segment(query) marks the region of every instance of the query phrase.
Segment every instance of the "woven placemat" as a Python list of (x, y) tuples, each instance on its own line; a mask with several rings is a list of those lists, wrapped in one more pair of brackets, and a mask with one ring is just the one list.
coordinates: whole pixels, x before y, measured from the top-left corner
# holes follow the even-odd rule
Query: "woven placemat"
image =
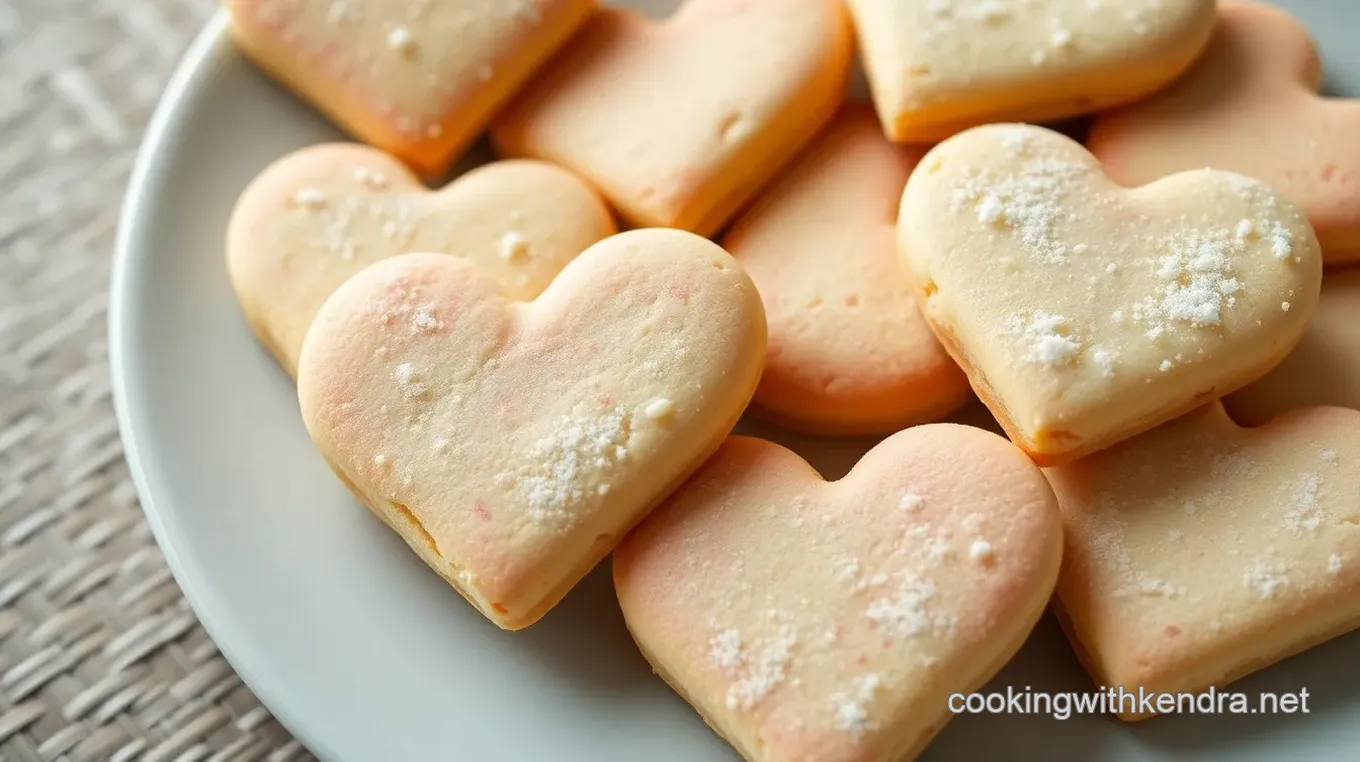
[(275, 722), (224, 661), (191, 612), (150, 536), (126, 468), (111, 403), (106, 338), (107, 283), (118, 210), (143, 127), (180, 53), (216, 6), (214, 0), (0, 0), (0, 761), (174, 762), (309, 759), (308, 754)]

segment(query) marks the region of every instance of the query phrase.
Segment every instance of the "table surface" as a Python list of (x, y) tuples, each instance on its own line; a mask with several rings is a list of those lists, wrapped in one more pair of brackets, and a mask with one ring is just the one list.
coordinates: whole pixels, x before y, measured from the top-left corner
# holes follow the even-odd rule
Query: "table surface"
[(216, 0), (0, 0), (0, 762), (101, 761), (179, 762), (310, 759), (306, 751), (278, 725), (234, 673), (197, 622), (176, 585), (144, 521), (123, 457), (110, 396), (106, 335), (107, 286), (118, 211), (143, 128), (182, 50), (215, 8)]

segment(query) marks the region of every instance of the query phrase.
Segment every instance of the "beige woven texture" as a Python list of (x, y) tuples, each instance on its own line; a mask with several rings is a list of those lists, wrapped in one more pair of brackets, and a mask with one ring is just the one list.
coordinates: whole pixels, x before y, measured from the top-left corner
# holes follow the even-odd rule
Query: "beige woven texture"
[(106, 293), (117, 214), (139, 139), (162, 88), (183, 49), (214, 8), (214, 0), (0, 0), (0, 761), (220, 762), (309, 759), (243, 685), (196, 621), (152, 541), (125, 465), (112, 409), (106, 343)]

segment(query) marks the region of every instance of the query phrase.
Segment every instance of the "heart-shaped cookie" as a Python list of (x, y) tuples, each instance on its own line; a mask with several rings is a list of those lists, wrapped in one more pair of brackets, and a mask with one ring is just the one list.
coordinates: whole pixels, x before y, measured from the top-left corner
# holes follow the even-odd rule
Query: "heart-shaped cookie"
[(1298, 341), (1317, 303), (1322, 263), (1316, 239), (1300, 211), (1267, 185), (1232, 173), (1204, 170), (1178, 174), (1134, 190), (1115, 185), (1087, 151), (1069, 138), (1035, 126), (997, 125), (972, 129), (935, 147), (918, 165), (905, 190), (899, 220), (899, 242), (929, 323), (1013, 440), (1044, 465), (1059, 465), (1151, 428), (1254, 381), (1280, 362)]
[(921, 316), (896, 253), (895, 226), (898, 206), (906, 179), (926, 148), (901, 148), (885, 140), (870, 107), (864, 104), (848, 105), (818, 141), (732, 227), (721, 243), (746, 268), (762, 295), (769, 326), (769, 348), (764, 375), (753, 402), (761, 415), (790, 427), (820, 433), (847, 434), (892, 433), (914, 424), (938, 420), (957, 409), (970, 397), (967, 380), (935, 338)]
[(319, 311), (301, 354), (297, 387), (305, 424), (323, 456), (359, 497), (468, 600), (499, 626), (514, 630), (534, 623), (613, 547), (628, 529), (704, 460), (732, 429), (758, 383), (765, 349), (765, 325), (758, 293), (738, 264), (713, 243), (678, 230), (643, 230), (608, 238), (584, 252), (532, 303), (512, 303), (476, 267), (454, 257), (415, 254), (382, 261), (344, 283)]
[(1141, 184), (1178, 171), (1208, 166), (1237, 172), (1269, 182), (1301, 207), (1315, 229), (1328, 264), (1360, 260), (1360, 100), (1325, 99), (1317, 95), (1322, 73), (1317, 50), (1305, 26), (1282, 10), (1260, 3), (1235, 2), (1222, 5), (1214, 38), (1200, 61), (1179, 81), (1152, 97), (1094, 120), (1087, 144), (1115, 179), (1126, 184)]
[(1260, 425), (1290, 410), (1314, 406), (1337, 406), (1360, 410), (1360, 270), (1329, 272), (1323, 281), (1318, 308), (1303, 338), (1286, 360), (1261, 379), (1224, 399), (1225, 406), (1231, 417), (1240, 424), (1248, 426)]
[(431, 193), (399, 162), (379, 151), (352, 144), (329, 144), (305, 148), (274, 163), (252, 182), (240, 198), (229, 223), (227, 239), (228, 270), (238, 298), (256, 334), (290, 373), (295, 373), (298, 352), (310, 322), (326, 298), (349, 277), (378, 260), (413, 251), (452, 254), (475, 263), (513, 299), (535, 298), (573, 257), (616, 230), (604, 202), (578, 177), (553, 165), (531, 161), (505, 161), (487, 165), (462, 176), (439, 192)]
[(843, 97), (854, 45), (847, 16), (837, 0), (688, 0), (673, 17), (659, 24), (624, 9), (602, 9), (493, 125), (493, 139), (504, 153), (550, 160), (579, 172), (603, 192), (626, 219), (637, 225), (675, 227), (708, 236), (720, 228), (832, 115)]
[[(1046, 472), (1059, 500), (1065, 528), (1065, 556), (1057, 589), (1060, 619), (1097, 684), (1164, 693), (1196, 692), (1225, 684), (1360, 625), (1360, 412), (1333, 407), (1294, 411), (1259, 429), (1237, 428), (1217, 402), (1176, 421), (1066, 467)], [(1127, 720), (1146, 716), (1149, 708), (1124, 705), (1118, 713)]]
[(582, 23), (596, 5), (595, 0), (419, 0), (411, 3), (386, 0), (225, 0), (238, 46), (254, 61), (355, 136), (396, 155), (427, 176), (442, 173), (481, 130), (493, 114)]
[(925, 142), (940, 140), (971, 126), (994, 121), (1045, 121), (1089, 113), (1147, 95), (1178, 77), (1204, 48), (1213, 27), (1215, 0), (1045, 0), (849, 0), (872, 90), (886, 134), (896, 141)]
[(998, 436), (966, 426), (935, 424), (902, 431), (873, 448), (843, 480), (826, 482), (796, 454), (764, 440), (735, 436), (684, 486), (623, 541), (614, 556), (614, 581), (629, 630), (656, 671), (750, 762), (793, 760), (906, 760), (915, 756), (948, 721), (948, 695), (979, 689), (1018, 649), (1047, 605), (1061, 557), (1061, 530), (1053, 496), (1041, 473), (1021, 452)]

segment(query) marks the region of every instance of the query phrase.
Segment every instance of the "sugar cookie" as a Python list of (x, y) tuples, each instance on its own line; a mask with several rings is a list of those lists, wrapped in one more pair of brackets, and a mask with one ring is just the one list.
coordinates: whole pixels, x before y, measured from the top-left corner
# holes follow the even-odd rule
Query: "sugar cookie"
[[(1167, 693), (1194, 692), (1228, 683), (1360, 625), (1360, 412), (1336, 408), (1299, 409), (1259, 429), (1239, 429), (1216, 402), (1187, 416), (1069, 466), (1047, 471), (1062, 508), (1066, 545), (1056, 604), (1071, 640), (1098, 684)], [(1141, 719), (1147, 712), (1126, 704), (1120, 712), (1123, 719)]]
[(602, 9), (554, 62), (493, 124), (493, 139), (504, 153), (550, 160), (579, 172), (597, 186), (627, 220), (636, 225), (677, 227), (708, 236), (715, 232), (832, 116), (843, 97), (854, 45), (847, 16), (836, 0), (690, 0), (670, 19), (660, 25), (625, 9)]
[(1314, 406), (1338, 406), (1360, 410), (1360, 270), (1329, 272), (1323, 281), (1320, 301), (1316, 313), (1299, 344), (1284, 362), (1260, 380), (1224, 399), (1229, 415), (1240, 424), (1248, 426), (1260, 425), (1290, 410)]
[(1266, 185), (1232, 173), (1206, 170), (1182, 173), (1136, 189), (1121, 188), (1104, 175), (1098, 162), (1073, 140), (1036, 126), (996, 125), (972, 129), (937, 146), (917, 166), (904, 192), (898, 236), (928, 321), (1012, 439), (1043, 465), (1059, 465), (1151, 428), (1254, 381), (1280, 362), (1299, 340), (1316, 305), (1322, 270), (1317, 241), (1299, 210)]
[(614, 557), (614, 581), (628, 628), (654, 669), (750, 762), (856, 760), (894, 762), (913, 758), (949, 720), (947, 697), (981, 687), (1019, 648), (1047, 605), (1061, 558), (1061, 529), (1052, 492), (1035, 466), (1003, 438), (969, 427), (935, 423), (895, 434), (869, 452), (844, 479), (828, 483), (794, 453), (764, 440), (733, 436), (695, 476), (623, 541)]
[(483, 128), (492, 115), (581, 24), (595, 6), (595, 0), (429, 0), (405, 3), (387, 0), (225, 0), (238, 46), (255, 62), (354, 135), (403, 159), (423, 175), (440, 175)]
[(1238, 172), (1270, 183), (1301, 207), (1314, 227), (1328, 264), (1360, 260), (1360, 100), (1323, 99), (1317, 95), (1322, 73), (1317, 50), (1304, 25), (1283, 11), (1261, 3), (1225, 3), (1220, 9), (1216, 32), (1203, 58), (1180, 81), (1149, 99), (1095, 119), (1087, 144), (1114, 179), (1126, 184), (1141, 184), (1178, 171), (1209, 166)]
[(590, 245), (616, 232), (605, 203), (578, 177), (553, 165), (531, 161), (505, 161), (487, 165), (464, 175), (439, 192), (431, 193), (400, 163), (380, 151), (352, 144), (328, 144), (302, 149), (274, 163), (252, 182), (239, 200), (228, 227), (227, 258), (232, 284), (254, 331), (290, 373), (295, 373), (297, 356), (307, 329), (324, 300), (346, 279), (376, 261), (411, 251), (454, 254), (479, 265), (512, 299), (527, 300), (537, 296), (569, 261)]
[(765, 326), (759, 297), (745, 273), (723, 250), (709, 242), (678, 230), (642, 230), (611, 237), (582, 253), (534, 303), (510, 303), (476, 268), (454, 257), (412, 254), (380, 262), (347, 282), (325, 303), (303, 345), (298, 378), (302, 414), (313, 439), (336, 473), (434, 569), (498, 626), (513, 630), (533, 624), (608, 552), (628, 529), (714, 451), (736, 422), (758, 383), (765, 347)]
[(1142, 97), (1177, 78), (1204, 48), (1213, 26), (1215, 0), (1048, 0), (1042, 3), (1019, 0), (847, 0), (856, 23), (864, 61), (883, 126), (889, 137), (897, 141), (922, 142), (940, 140), (971, 126), (994, 121), (1047, 121), (1084, 114)]
[(910, 425), (937, 420), (961, 406), (970, 397), (966, 378), (930, 332), (913, 299), (909, 284), (896, 255), (894, 234), (898, 203), (910, 171), (926, 149), (899, 148), (884, 139), (870, 106), (848, 105), (818, 142), (732, 228), (721, 243), (742, 263), (761, 292), (769, 324), (769, 350), (765, 370), (754, 400), (760, 414), (796, 429), (835, 434), (892, 433)]

